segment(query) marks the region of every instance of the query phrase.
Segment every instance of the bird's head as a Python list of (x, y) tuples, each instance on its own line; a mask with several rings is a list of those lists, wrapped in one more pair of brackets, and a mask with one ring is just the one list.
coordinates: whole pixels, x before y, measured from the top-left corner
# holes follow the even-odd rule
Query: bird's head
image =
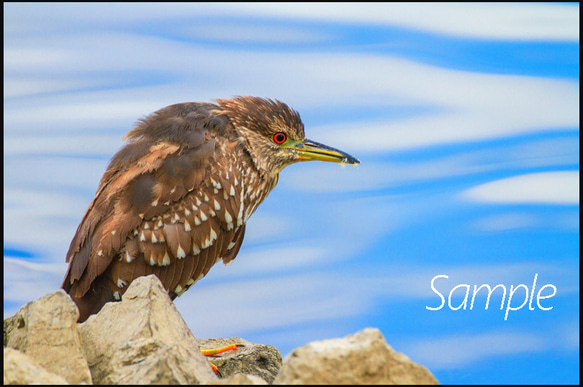
[(316, 142), (306, 139), (304, 132), (304, 126), (298, 113), (280, 101), (247, 96), (228, 99), (220, 99), (216, 100), (220, 107), (223, 114), (227, 115), (241, 139), (251, 154), (258, 168), (266, 174), (279, 174), (283, 168), (295, 162), (317, 160), (355, 165), (360, 163), (359, 160), (344, 152)]

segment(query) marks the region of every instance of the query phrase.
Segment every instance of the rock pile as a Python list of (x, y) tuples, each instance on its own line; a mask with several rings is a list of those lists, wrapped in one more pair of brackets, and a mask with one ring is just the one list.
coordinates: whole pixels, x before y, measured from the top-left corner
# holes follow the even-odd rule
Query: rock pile
[[(4, 384), (437, 384), (437, 380), (423, 367), (410, 361), (405, 355), (397, 353), (386, 343), (380, 331), (369, 328), (344, 338), (312, 342), (291, 352), (283, 361), (278, 350), (271, 346), (251, 343), (241, 338), (198, 340), (192, 334), (156, 276), (152, 275), (134, 280), (120, 302), (106, 304), (100, 312), (81, 324), (77, 324), (78, 311), (74, 303), (64, 291), (60, 290), (25, 305), (13, 316), (4, 321)], [(212, 357), (204, 357), (199, 349), (218, 347), (237, 343), (237, 349)], [(221, 379), (213, 372), (209, 360), (221, 371)]]

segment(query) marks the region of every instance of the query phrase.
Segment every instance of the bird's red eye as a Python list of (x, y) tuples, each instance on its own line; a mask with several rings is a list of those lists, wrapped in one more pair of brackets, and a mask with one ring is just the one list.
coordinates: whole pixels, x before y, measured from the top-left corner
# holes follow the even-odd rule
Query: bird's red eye
[(284, 133), (280, 132), (277, 132), (273, 137), (273, 139), (275, 143), (280, 145), (284, 143), (286, 141), (287, 137)]

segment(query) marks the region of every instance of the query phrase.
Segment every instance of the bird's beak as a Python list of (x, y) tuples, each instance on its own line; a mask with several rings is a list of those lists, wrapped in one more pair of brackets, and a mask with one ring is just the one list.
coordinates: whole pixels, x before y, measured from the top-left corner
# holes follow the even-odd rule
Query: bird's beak
[(355, 165), (360, 164), (360, 161), (352, 156), (342, 151), (308, 139), (294, 144), (290, 147), (298, 154), (300, 161), (321, 160), (320, 161), (334, 162), (338, 163)]

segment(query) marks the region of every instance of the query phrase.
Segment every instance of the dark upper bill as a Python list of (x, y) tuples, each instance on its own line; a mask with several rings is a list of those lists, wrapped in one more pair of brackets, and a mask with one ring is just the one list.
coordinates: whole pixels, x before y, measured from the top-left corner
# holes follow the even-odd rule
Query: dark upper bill
[(300, 160), (304, 161), (315, 160), (355, 165), (360, 164), (360, 161), (347, 153), (320, 143), (307, 139), (292, 146), (298, 155)]

